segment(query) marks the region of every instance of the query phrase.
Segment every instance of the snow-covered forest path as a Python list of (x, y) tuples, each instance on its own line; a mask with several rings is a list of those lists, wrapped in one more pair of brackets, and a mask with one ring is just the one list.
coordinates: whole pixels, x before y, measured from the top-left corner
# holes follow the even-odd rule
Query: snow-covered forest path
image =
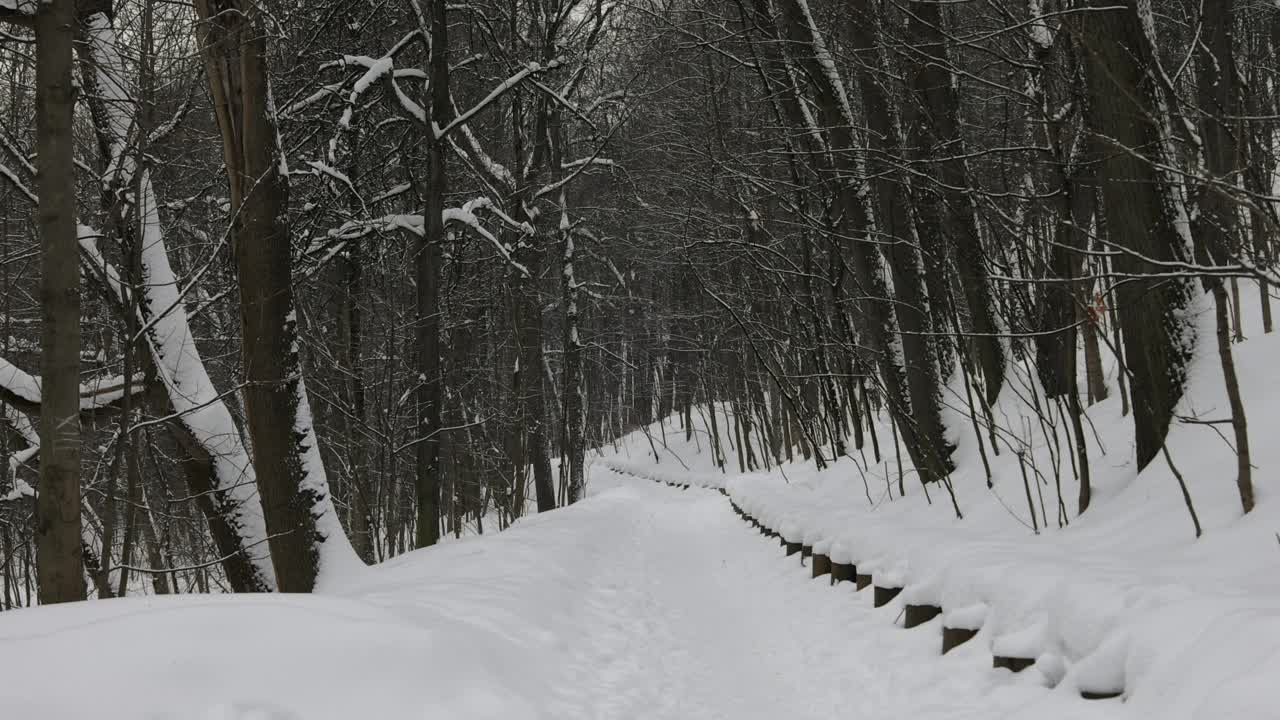
[(1119, 709), (1117, 703), (1091, 704), (1072, 696), (1052, 697), (1031, 679), (991, 669), (987, 649), (961, 648), (941, 658), (938, 620), (912, 630), (901, 629), (901, 603), (873, 609), (870, 591), (858, 593), (848, 583), (832, 588), (827, 578), (809, 580), (797, 556), (785, 557), (777, 543), (754, 532), (733, 513), (725, 497), (702, 489), (679, 490), (639, 480), (621, 479), (596, 465), (593, 486), (619, 485), (564, 515), (565, 525), (583, 522), (601, 529), (593, 557), (593, 569), (576, 580), (582, 584), (571, 612), (577, 619), (575, 632), (564, 639), (572, 659), (553, 680), (549, 715), (568, 718), (709, 718), (742, 719), (999, 717), (1032, 703), (1042, 710), (1055, 705), (1069, 717), (1105, 717)]
[[(1087, 702), (1070, 691), (1045, 689), (1031, 670), (1018, 676), (991, 668), (989, 650), (976, 641), (940, 657), (938, 620), (912, 630), (901, 629), (900, 602), (874, 610), (870, 593), (809, 578), (799, 562), (738, 519), (720, 493), (698, 489), (683, 490), (616, 475), (596, 464), (590, 477), (591, 496), (576, 506), (527, 518), (505, 532), (470, 538), (398, 557), (320, 595), (150, 597), (66, 605), (0, 617), (0, 717), (121, 717), (283, 720), (394, 718), (609, 720), (874, 718), (1115, 717), (1124, 710), (1118, 701)], [(76, 692), (34, 692), (54, 662), (77, 680)], [(111, 649), (115, 661), (105, 664), (90, 648)]]
[(580, 633), (572, 640), (574, 660), (558, 683), (563, 716), (587, 718), (678, 718), (831, 717), (840, 710), (849, 691), (812, 682), (831, 661), (816, 639), (825, 634), (813, 618), (793, 615), (791, 611), (803, 609), (777, 591), (767, 550), (738, 521), (720, 495), (698, 490), (686, 492), (649, 488), (635, 494), (642, 502), (610, 505), (612, 537), (608, 554), (586, 585), (579, 607)]

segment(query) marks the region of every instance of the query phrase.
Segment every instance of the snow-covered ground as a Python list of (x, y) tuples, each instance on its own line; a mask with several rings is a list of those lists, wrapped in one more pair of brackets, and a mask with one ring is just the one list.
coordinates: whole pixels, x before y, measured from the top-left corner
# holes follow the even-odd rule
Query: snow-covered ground
[(350, 586), (325, 595), (192, 596), (106, 600), (0, 614), (0, 718), (182, 718), (254, 720), (385, 718), (673, 718), (992, 718), (1117, 718), (1124, 707), (1117, 701), (1091, 702), (1043, 687), (1029, 675), (991, 669), (986, 650), (975, 645), (939, 657), (937, 623), (908, 631), (894, 625), (899, 608), (872, 609), (869, 594), (807, 578), (796, 562), (740, 521), (720, 493), (621, 478), (598, 464), (592, 467), (593, 496), (576, 506), (524, 520), (510, 530), (409, 554), (353, 578)]
[[(1132, 418), (1123, 416), (1113, 357), (1106, 356), (1112, 397), (1089, 408), (1084, 434), (1094, 486), (1093, 503), (1084, 515), (1077, 512), (1074, 441), (1064, 417), (1052, 409), (1050, 424), (1042, 424), (1036, 408), (1051, 408), (1030, 372), (1015, 369), (995, 411), (1000, 454), (994, 452), (986, 428), (983, 433), (991, 487), (971, 422), (953, 410), (946, 420), (958, 447), (952, 481), (959, 520), (946, 488), (934, 485), (927, 496), (905, 456), (902, 489), (889, 427), (877, 423), (883, 458), (877, 464), (869, 442), (821, 471), (800, 459), (772, 469), (736, 476), (737, 454), (728, 452), (728, 474), (714, 469), (705, 434), (711, 424), (697, 419), (692, 443), (671, 423), (625, 439), (603, 463), (624, 472), (655, 480), (724, 488), (733, 502), (770, 529), (873, 578), (874, 585), (903, 590), (889, 608), (898, 613), (907, 603), (941, 607), (943, 616), (924, 626), (935, 643), (942, 624), (981, 631), (965, 647), (991, 662), (993, 653), (1035, 662), (1021, 680), (1051, 686), (1057, 695), (1122, 693), (1121, 699), (1104, 701), (1142, 718), (1280, 718), (1280, 495), (1280, 446), (1273, 440), (1280, 425), (1280, 334), (1262, 334), (1256, 308), (1244, 306), (1245, 341), (1232, 347), (1249, 420), (1256, 508), (1244, 517), (1235, 484), (1236, 463), (1221, 368), (1213, 342), (1212, 316), (1203, 305), (1196, 310), (1201, 340), (1177, 421), (1169, 433), (1169, 463), (1160, 457), (1139, 474), (1134, 465)], [(1177, 475), (1181, 475), (1204, 531), (1197, 539)], [(949, 399), (954, 410), (963, 402), (963, 385), (952, 386)], [(727, 408), (720, 406), (719, 428), (732, 427)]]
[[(1280, 335), (1257, 334), (1235, 350), (1253, 435), (1257, 508), (1242, 519), (1234, 487), (1235, 458), (1218, 425), (1181, 423), (1170, 432), (1172, 457), (1185, 478), (1206, 533), (1196, 540), (1175, 475), (1159, 461), (1139, 475), (1132, 466), (1132, 431), (1116, 394), (1089, 409), (1088, 451), (1097, 493), (1090, 511), (1077, 515), (1066, 429), (1036, 427), (1032, 381), (1015, 378), (997, 406), (1003, 451), (989, 453), (991, 488), (966, 420), (949, 417), (959, 468), (952, 478), (963, 521), (941, 487), (927, 498), (907, 466), (904, 496), (888, 430), (879, 426), (884, 458), (878, 464), (856, 451), (820, 472), (803, 459), (741, 476), (714, 467), (702, 417), (691, 439), (669, 418), (593, 456), (585, 502), (524, 519), (505, 532), (457, 540), (334, 579), (321, 595), (147, 596), (0, 613), (0, 718), (135, 718), (245, 720), (396, 718), (590, 719), (1023, 718), (1038, 720), (1280, 718), (1280, 503), (1274, 489), (1280, 466), (1280, 384), (1274, 380)], [(903, 593), (884, 607), (874, 609), (871, 592), (817, 578), (733, 513), (731, 501), (776, 530)], [(1226, 417), (1222, 379), (1206, 334), (1180, 414), (1208, 421)], [(902, 628), (906, 603), (941, 606), (943, 615), (911, 630)], [(943, 625), (979, 629), (978, 636), (944, 656), (939, 651)], [(993, 652), (1036, 661), (1020, 674), (992, 667)], [(1084, 700), (1080, 692), (1123, 693), (1118, 699)], [(1017, 449), (1030, 467), (1024, 486)]]

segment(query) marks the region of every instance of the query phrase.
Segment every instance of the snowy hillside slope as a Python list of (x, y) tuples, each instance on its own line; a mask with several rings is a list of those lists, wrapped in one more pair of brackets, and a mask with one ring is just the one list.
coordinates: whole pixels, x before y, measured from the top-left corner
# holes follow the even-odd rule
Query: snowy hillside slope
[[(1280, 423), (1280, 335), (1262, 335), (1259, 324), (1246, 311), (1244, 328), (1258, 333), (1234, 348), (1251, 430), (1257, 507), (1242, 518), (1229, 426), (1207, 423), (1229, 417), (1220, 367), (1210, 341), (1202, 342), (1180, 415), (1186, 419), (1169, 432), (1170, 459), (1185, 482), (1204, 534), (1198, 540), (1176, 475), (1161, 458), (1137, 475), (1133, 462), (1132, 427), (1113, 384), (1110, 399), (1089, 408), (1086, 436), (1095, 492), (1090, 510), (1078, 516), (1070, 440), (1061, 427), (1043, 429), (1034, 410), (1036, 387), (1024, 377), (1002, 395), (997, 409), (1000, 455), (986, 447), (991, 469), (990, 489), (968, 419), (954, 414), (948, 425), (959, 446), (952, 482), (960, 519), (944, 486), (921, 487), (903, 452), (903, 495), (888, 425), (878, 427), (883, 459), (875, 464), (870, 445), (820, 472), (800, 459), (773, 470), (734, 476), (737, 459), (731, 452), (722, 484), (738, 507), (770, 529), (873, 578), (876, 586), (904, 589), (892, 606), (940, 606), (943, 617), (928, 624), (935, 642), (942, 626), (982, 629), (974, 640), (989, 661), (992, 654), (1038, 661), (1027, 674), (1043, 684), (1096, 695), (1122, 694), (1125, 707), (1147, 718), (1280, 717), (1280, 541), (1280, 446), (1272, 440)], [(696, 480), (715, 470), (703, 440), (694, 445), (669, 420), (667, 429), (650, 428), (649, 437), (666, 436), (656, 459), (644, 435), (627, 439), (603, 461), (624, 470), (654, 465), (640, 474), (678, 482), (683, 471)], [(1201, 316), (1201, 338), (1211, 338), (1211, 317)]]

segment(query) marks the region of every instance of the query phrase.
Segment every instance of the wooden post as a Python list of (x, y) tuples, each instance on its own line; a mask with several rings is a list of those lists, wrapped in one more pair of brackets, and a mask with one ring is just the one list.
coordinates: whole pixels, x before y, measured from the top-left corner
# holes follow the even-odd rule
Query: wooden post
[(974, 629), (960, 628), (953, 628), (944, 626), (942, 638), (942, 654), (944, 654), (973, 638), (977, 634), (978, 630)]
[(925, 604), (908, 604), (905, 606), (904, 619), (904, 628), (910, 629), (925, 623), (942, 613), (940, 606)]
[(1002, 668), (1009, 669), (1011, 672), (1018, 673), (1034, 664), (1035, 658), (1026, 658), (1007, 656), (998, 656), (993, 656), (992, 668)]
[(889, 603), (901, 593), (902, 587), (883, 587), (878, 585), (874, 587), (874, 595), (873, 606), (880, 607)]
[(812, 577), (817, 578), (831, 573), (832, 567), (829, 556), (825, 554), (815, 553), (812, 557)]
[(834, 584), (845, 581), (853, 582), (857, 570), (853, 564), (845, 563), (833, 563), (831, 569), (832, 583)]

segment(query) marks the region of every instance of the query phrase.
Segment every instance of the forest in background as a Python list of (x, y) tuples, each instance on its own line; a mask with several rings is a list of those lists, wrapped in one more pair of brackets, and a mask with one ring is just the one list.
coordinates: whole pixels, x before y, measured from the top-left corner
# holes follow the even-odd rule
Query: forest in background
[[(1178, 0), (891, 0), (575, 1), (305, 3), (0, 0), (0, 152), (0, 404), (5, 475), (0, 481), (0, 607), (145, 592), (311, 590), (327, 570), (358, 559), (369, 563), (580, 499), (589, 450), (674, 413), (744, 472), (803, 457), (822, 467), (847, 454), (903, 451), (919, 482), (948, 490), (959, 416), (982, 447), (1011, 442), (991, 408), (1001, 393), (1023, 393), (1074, 440), (1072, 518), (1091, 503), (1085, 408), (1116, 388), (1133, 423), (1137, 465), (1159, 461), (1171, 422), (1211, 422), (1236, 449), (1235, 491), (1245, 513), (1254, 504), (1246, 422), (1232, 363), (1242, 303), (1261, 303), (1262, 332), (1270, 332), (1276, 229), (1280, 11), (1273, 2)], [(1175, 416), (1195, 344), (1215, 347), (1232, 402), (1220, 418)], [(1190, 315), (1211, 307), (1217, 333), (1196, 337)], [(893, 439), (876, 435), (873, 416), (892, 418)], [(1104, 378), (1104, 357), (1116, 357), (1120, 374)]]

